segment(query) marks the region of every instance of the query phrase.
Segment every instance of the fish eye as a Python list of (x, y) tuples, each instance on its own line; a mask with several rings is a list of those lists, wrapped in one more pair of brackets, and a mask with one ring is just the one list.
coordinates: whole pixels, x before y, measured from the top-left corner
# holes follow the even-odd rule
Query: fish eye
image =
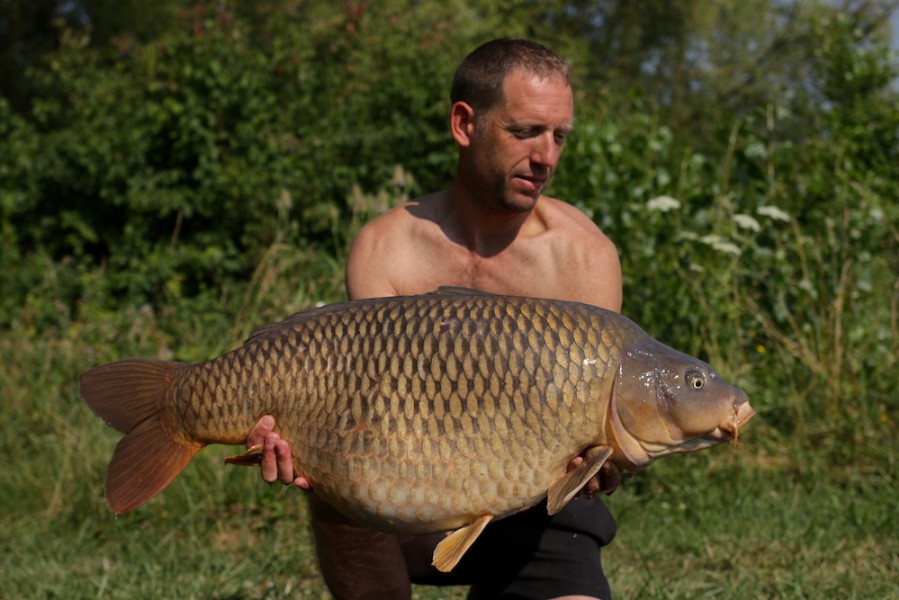
[(702, 389), (705, 383), (705, 377), (699, 370), (691, 369), (685, 373), (685, 382), (690, 389), (697, 390)]

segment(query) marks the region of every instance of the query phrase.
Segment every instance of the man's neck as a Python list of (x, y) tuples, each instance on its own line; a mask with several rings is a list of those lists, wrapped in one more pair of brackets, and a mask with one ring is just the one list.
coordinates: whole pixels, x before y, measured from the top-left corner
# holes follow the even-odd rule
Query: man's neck
[(521, 233), (533, 211), (517, 212), (510, 212), (498, 210), (491, 210), (478, 204), (477, 197), (456, 185), (447, 191), (445, 199), (447, 210), (445, 220), (445, 225), (448, 236), (456, 242), (464, 246), (470, 251), (484, 257), (492, 256), (501, 252), (511, 244)]

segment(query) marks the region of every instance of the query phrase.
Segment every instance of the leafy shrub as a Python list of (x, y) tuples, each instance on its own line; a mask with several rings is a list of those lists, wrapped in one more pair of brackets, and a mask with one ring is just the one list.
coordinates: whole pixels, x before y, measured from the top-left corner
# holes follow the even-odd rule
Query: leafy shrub
[[(892, 399), (897, 357), (897, 230), (899, 182), (899, 111), (894, 95), (883, 86), (896, 74), (888, 53), (859, 45), (858, 32), (840, 18), (827, 23), (817, 64), (820, 88), (829, 93), (816, 113), (817, 130), (797, 136), (792, 126), (799, 114), (813, 107), (774, 104), (746, 114), (720, 130), (722, 157), (717, 159), (679, 144), (667, 127), (645, 113), (600, 115), (580, 124), (553, 190), (581, 205), (617, 243), (622, 259), (625, 288), (624, 310), (654, 335), (679, 348), (707, 358), (745, 385), (762, 409), (764, 420), (784, 435), (802, 434), (821, 439), (857, 439), (859, 430), (875, 431), (895, 421), (897, 406)], [(839, 444), (833, 450), (853, 453), (853, 444)]]
[[(174, 333), (189, 322), (201, 338), (214, 310), (235, 315), (234, 335), (307, 304), (339, 299), (345, 247), (360, 225), (396, 201), (450, 184), (454, 156), (445, 123), (450, 72), (463, 53), (497, 30), (504, 8), (461, 9), (456, 1), (410, 11), (401, 0), (370, 5), (319, 6), (308, 16), (259, 19), (204, 4), (186, 13), (179, 27), (147, 43), (123, 40), (93, 48), (84, 34), (64, 31), (60, 50), (32, 74), (32, 86), (39, 90), (27, 114), (17, 114), (0, 98), (0, 284), (0, 327), (15, 323), (36, 334), (127, 309), (150, 308), (164, 330)], [(871, 42), (850, 18), (822, 19), (809, 33), (819, 38), (802, 93), (784, 95), (703, 130), (718, 131), (714, 143), (692, 148), (687, 133), (670, 125), (663, 109), (636, 94), (580, 87), (578, 122), (552, 191), (588, 212), (618, 245), (624, 269), (625, 311), (652, 334), (681, 349), (707, 358), (760, 396), (772, 424), (785, 434), (801, 423), (822, 418), (828, 423), (889, 423), (897, 409), (889, 394), (896, 382), (896, 242), (899, 110), (889, 83), (897, 73), (886, 48)], [(524, 23), (510, 21), (502, 32), (525, 33)], [(177, 354), (193, 355), (192, 339)]]
[[(209, 297), (234, 296), (272, 248), (322, 251), (324, 256), (342, 257), (347, 243), (345, 224), (357, 214), (347, 200), (355, 184), (374, 189), (390, 176), (400, 162), (417, 169), (424, 184), (447, 183), (452, 162), (443, 123), (450, 66), (457, 60), (451, 18), (442, 39), (421, 23), (436, 18), (427, 12), (399, 13), (387, 3), (377, 11), (324, 9), (320, 23), (272, 19), (261, 28), (223, 8), (199, 8), (186, 14), (183, 25), (147, 45), (123, 39), (109, 47), (91, 48), (86, 35), (63, 31), (61, 50), (32, 75), (39, 92), (26, 119), (12, 113), (4, 101), (0, 106), (0, 128), (5, 134), (0, 154), (10, 159), (0, 176), (4, 262), (17, 266), (2, 273), (6, 304), (0, 322), (7, 325), (47, 275), (44, 265), (53, 264), (54, 296), (66, 315), (77, 316), (78, 303), (88, 290), (82, 276), (99, 268), (105, 275), (90, 291), (115, 305), (204, 305)], [(384, 32), (430, 46), (426, 57), (415, 44), (388, 44)], [(52, 324), (59, 311), (37, 307), (18, 316), (44, 315), (44, 324)], [(444, 72), (433, 75), (436, 56)], [(296, 287), (302, 274), (289, 274)]]

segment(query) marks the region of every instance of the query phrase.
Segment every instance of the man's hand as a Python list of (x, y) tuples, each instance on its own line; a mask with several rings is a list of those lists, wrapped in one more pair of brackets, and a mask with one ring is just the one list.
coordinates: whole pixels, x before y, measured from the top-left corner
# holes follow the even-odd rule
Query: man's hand
[(293, 462), (289, 444), (273, 431), (276, 422), (272, 416), (266, 415), (257, 422), (247, 438), (247, 448), (260, 444), (264, 445), (261, 463), (262, 478), (267, 482), (271, 483), (278, 481), (286, 485), (292, 484), (304, 490), (311, 490), (311, 483), (304, 477), (295, 474)]
[[(621, 473), (617, 466), (611, 461), (606, 461), (602, 466), (598, 474), (589, 480), (582, 490), (581, 494), (591, 497), (597, 492), (600, 491), (607, 495), (611, 495), (621, 483)], [(568, 471), (574, 470), (584, 462), (584, 457), (580, 455), (572, 459), (568, 466)]]

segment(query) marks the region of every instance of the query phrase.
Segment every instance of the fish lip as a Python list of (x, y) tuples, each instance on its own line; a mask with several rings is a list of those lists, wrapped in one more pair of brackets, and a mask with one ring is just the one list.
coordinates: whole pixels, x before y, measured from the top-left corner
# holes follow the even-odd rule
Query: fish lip
[(755, 416), (755, 412), (750, 405), (748, 401), (744, 401), (734, 408), (734, 412), (732, 416), (724, 420), (719, 424), (718, 428), (721, 432), (726, 433), (735, 440), (738, 438), (740, 429), (750, 420)]

